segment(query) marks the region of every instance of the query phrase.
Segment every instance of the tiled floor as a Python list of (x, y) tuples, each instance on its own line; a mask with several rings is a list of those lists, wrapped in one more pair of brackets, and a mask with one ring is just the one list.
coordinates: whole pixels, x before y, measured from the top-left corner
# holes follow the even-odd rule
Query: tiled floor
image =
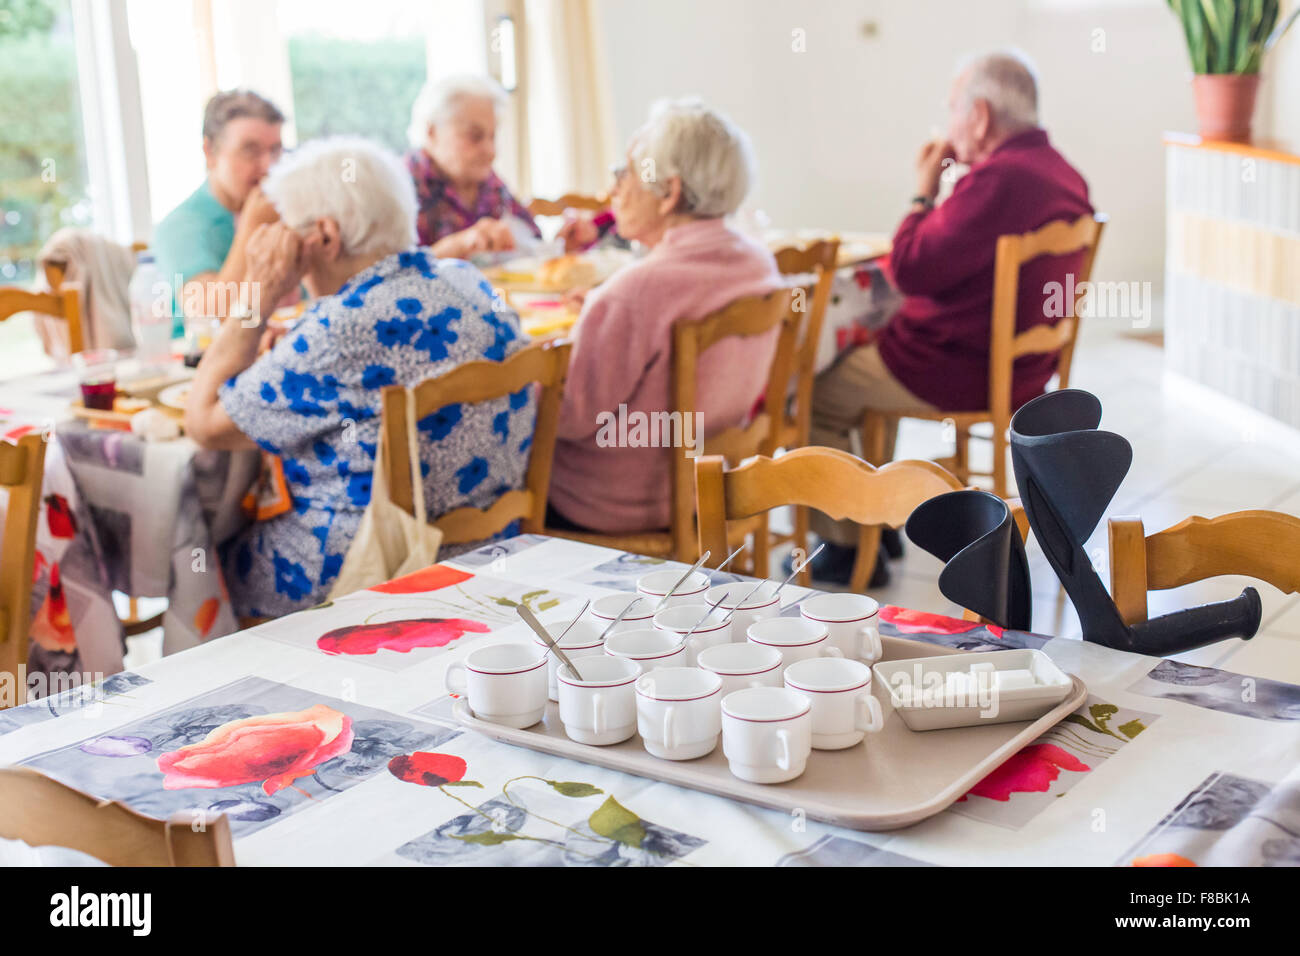
[[(1134, 446), (1134, 463), (1106, 515), (1141, 515), (1149, 532), (1165, 528), (1193, 514), (1210, 516), (1248, 508), (1270, 508), (1300, 515), (1300, 442), (1264, 441), (1259, 434), (1223, 412), (1192, 405), (1162, 387), (1162, 351), (1150, 343), (1086, 325), (1075, 362), (1072, 385), (1094, 392), (1103, 402), (1102, 427), (1125, 436)], [(1300, 683), (1300, 595), (1285, 596), (1267, 584), (1240, 578), (1221, 578), (1149, 596), (1151, 614), (1235, 596), (1249, 582), (1257, 585), (1265, 607), (1261, 633), (1250, 642), (1228, 641), (1182, 655), (1178, 659)], [(891, 585), (869, 593), (884, 603), (960, 615), (960, 609), (940, 595), (936, 582), (941, 563), (907, 543), (903, 559), (891, 563)], [(1077, 616), (1041, 552), (1031, 539), (1029, 553), (1034, 595), (1034, 631), (1065, 637), (1081, 637)], [(904, 421), (900, 434), (899, 457), (934, 457), (952, 453), (943, 444), (939, 425)], [(159, 654), (160, 634), (147, 634), (131, 640), (130, 665), (137, 666)], [(1104, 518), (1087, 547), (1106, 580), (1106, 529)], [(990, 459), (988, 444), (977, 442), (972, 465), (986, 468)], [(774, 573), (780, 573), (778, 555), (774, 557)]]

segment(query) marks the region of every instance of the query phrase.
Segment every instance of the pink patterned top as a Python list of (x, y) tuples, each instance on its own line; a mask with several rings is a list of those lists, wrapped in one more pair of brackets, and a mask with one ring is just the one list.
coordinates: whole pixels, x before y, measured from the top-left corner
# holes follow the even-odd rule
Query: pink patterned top
[(514, 216), (526, 223), (540, 239), (541, 233), (529, 212), (513, 195), (494, 171), (480, 186), (477, 199), (472, 208), (466, 206), (451, 187), (451, 182), (423, 149), (413, 149), (406, 154), (405, 161), (415, 184), (418, 205), (417, 222), (418, 244), (422, 246), (431, 245), (449, 235), (464, 230), (485, 217), (499, 219), (505, 216)]

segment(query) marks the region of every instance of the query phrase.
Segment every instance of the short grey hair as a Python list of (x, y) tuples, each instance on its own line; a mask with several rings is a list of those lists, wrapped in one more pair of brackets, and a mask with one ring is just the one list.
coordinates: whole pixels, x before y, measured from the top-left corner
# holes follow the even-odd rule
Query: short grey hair
[(203, 136), (206, 141), (215, 141), (230, 121), (240, 118), (256, 118), (273, 125), (282, 125), (285, 120), (283, 113), (271, 102), (253, 91), (245, 89), (235, 89), (218, 93), (211, 97), (205, 107), (203, 121)]
[(473, 74), (456, 74), (428, 83), (423, 87), (414, 101), (408, 135), (410, 145), (417, 148), (423, 146), (427, 140), (429, 127), (445, 121), (455, 114), (460, 102), (466, 99), (482, 98), (490, 100), (498, 113), (509, 103), (508, 95), (502, 87), (489, 77)]
[(270, 169), (262, 188), (288, 227), (300, 232), (321, 217), (337, 221), (343, 254), (350, 255), (399, 252), (416, 244), (416, 196), (412, 177), (398, 157), (382, 145), (356, 136), (338, 136), (309, 141), (285, 157)]
[(1006, 50), (981, 55), (968, 60), (963, 67), (966, 77), (962, 93), (967, 111), (978, 98), (988, 102), (996, 124), (1003, 129), (1014, 132), (1039, 125), (1037, 72), (1031, 60), (1022, 51)]
[(633, 134), (630, 154), (637, 168), (630, 171), (642, 182), (663, 183), (677, 175), (682, 181), (682, 202), (679, 211), (701, 218), (719, 218), (735, 212), (748, 194), (756, 175), (754, 152), (748, 135), (722, 114), (705, 106), (696, 98), (657, 101), (652, 108), (649, 120)]

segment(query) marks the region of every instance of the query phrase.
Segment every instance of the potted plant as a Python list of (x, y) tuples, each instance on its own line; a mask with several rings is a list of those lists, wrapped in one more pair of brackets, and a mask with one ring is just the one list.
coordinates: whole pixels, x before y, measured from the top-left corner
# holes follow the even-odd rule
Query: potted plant
[(1278, 27), (1279, 0), (1168, 0), (1169, 6), (1181, 20), (1194, 73), (1193, 85), (1200, 135), (1206, 140), (1249, 142), (1251, 123), (1259, 81), (1260, 61), (1300, 15), (1299, 7)]

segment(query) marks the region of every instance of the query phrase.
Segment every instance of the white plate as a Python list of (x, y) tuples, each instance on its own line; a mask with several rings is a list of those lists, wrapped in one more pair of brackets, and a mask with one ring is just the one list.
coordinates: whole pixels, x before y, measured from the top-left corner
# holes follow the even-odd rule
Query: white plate
[(158, 394), (157, 402), (165, 407), (181, 411), (185, 410), (191, 383), (183, 382), (164, 389)]

